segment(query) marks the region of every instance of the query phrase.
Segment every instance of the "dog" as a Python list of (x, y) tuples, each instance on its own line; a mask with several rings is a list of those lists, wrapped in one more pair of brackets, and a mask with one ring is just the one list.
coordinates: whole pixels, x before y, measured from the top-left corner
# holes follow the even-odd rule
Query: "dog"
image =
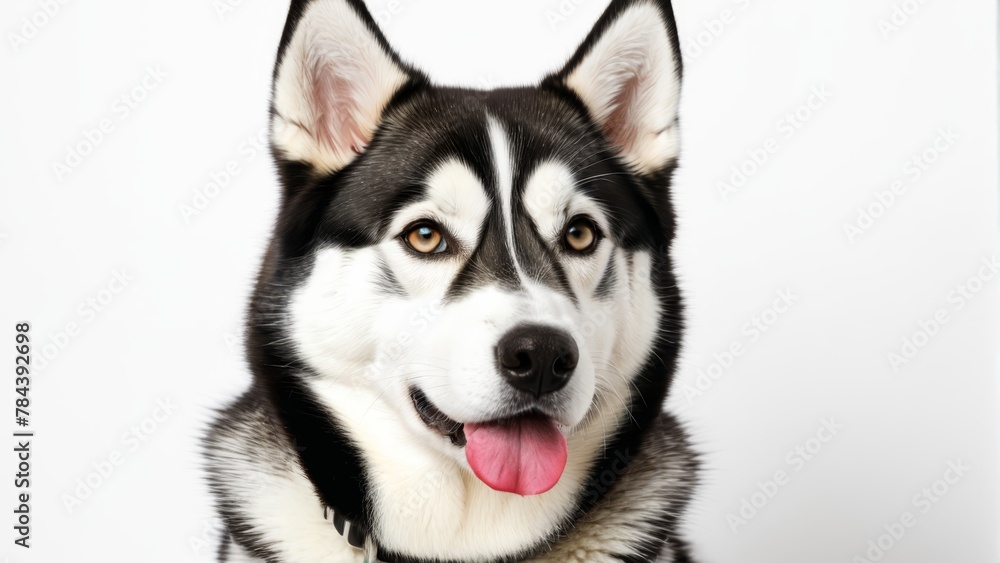
[(698, 460), (680, 423), (662, 411), (682, 345), (682, 305), (670, 252), (676, 222), (669, 191), (679, 152), (678, 110), (682, 67), (670, 0), (614, 0), (565, 67), (530, 87), (477, 90), (438, 86), (394, 52), (361, 0), (293, 0), (278, 51), (270, 119), (270, 144), (283, 192), (278, 217), (247, 312), (246, 357), (254, 379), (250, 389), (217, 416), (204, 441), (208, 479), (224, 529), (219, 561), (318, 562), (689, 562), (689, 549), (680, 535), (683, 513), (697, 481)]

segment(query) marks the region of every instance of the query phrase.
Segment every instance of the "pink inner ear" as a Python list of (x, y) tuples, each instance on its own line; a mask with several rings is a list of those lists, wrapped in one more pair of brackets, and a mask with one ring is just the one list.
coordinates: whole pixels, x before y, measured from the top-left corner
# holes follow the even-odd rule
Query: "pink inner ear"
[(628, 153), (633, 150), (639, 135), (639, 124), (632, 114), (637, 104), (642, 102), (635, 100), (640, 91), (640, 76), (637, 71), (624, 81), (613, 101), (613, 108), (607, 116), (603, 125), (603, 130), (609, 141), (623, 152)]
[(361, 82), (366, 79), (360, 70), (352, 68), (344, 62), (351, 59), (345, 55), (341, 55), (332, 59), (317, 60), (312, 69), (312, 131), (320, 144), (333, 151), (340, 157), (346, 159), (351, 153), (360, 154), (367, 148), (368, 141), (361, 121), (366, 120), (361, 104), (366, 96)]

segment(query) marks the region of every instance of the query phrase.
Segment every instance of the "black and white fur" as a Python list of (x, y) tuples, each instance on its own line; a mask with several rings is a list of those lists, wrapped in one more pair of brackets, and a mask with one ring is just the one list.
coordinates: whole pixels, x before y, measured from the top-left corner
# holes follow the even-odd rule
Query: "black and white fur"
[[(670, 0), (614, 0), (567, 66), (535, 87), (479, 91), (439, 87), (399, 59), (360, 0), (293, 0), (278, 53), (271, 116), (271, 144), (284, 190), (279, 215), (249, 309), (246, 352), (254, 378), (252, 388), (218, 417), (206, 440), (209, 480), (228, 533), (220, 552), (221, 561), (360, 562), (364, 559), (323, 517), (329, 506), (377, 543), (381, 560), (402, 562), (685, 562), (691, 560), (677, 530), (695, 480), (696, 461), (678, 424), (661, 410), (674, 372), (682, 330), (681, 304), (669, 252), (675, 224), (668, 191), (678, 155), (677, 112), (682, 69)], [(418, 388), (435, 407), (458, 423), (510, 417), (523, 399), (496, 374), (494, 347), (503, 332), (522, 322), (559, 327), (573, 336), (581, 356), (569, 384), (537, 405), (558, 421), (569, 442), (569, 462), (555, 489), (532, 497), (492, 491), (473, 475), (460, 445), (428, 427), (416, 412), (410, 391)], [(451, 251), (445, 256), (418, 256), (406, 249), (399, 234), (415, 220), (429, 218), (448, 229)], [(567, 220), (583, 213), (594, 221), (603, 237), (590, 255), (569, 255), (557, 243)]]

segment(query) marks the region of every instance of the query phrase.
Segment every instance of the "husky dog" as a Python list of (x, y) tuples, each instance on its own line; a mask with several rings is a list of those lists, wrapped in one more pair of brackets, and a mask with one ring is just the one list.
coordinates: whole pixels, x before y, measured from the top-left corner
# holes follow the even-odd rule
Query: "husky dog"
[(270, 141), (283, 189), (277, 221), (249, 309), (246, 354), (255, 379), (249, 391), (219, 415), (205, 442), (209, 479), (225, 529), (221, 561), (315, 562), (690, 562), (679, 528), (698, 468), (679, 423), (661, 411), (676, 366), (682, 329), (681, 304), (669, 250), (676, 225), (668, 191), (678, 155), (678, 105), (682, 66), (670, 0), (614, 0), (566, 67), (534, 86), (480, 91), (439, 86), (399, 59), (360, 0), (292, 0), (274, 72)]

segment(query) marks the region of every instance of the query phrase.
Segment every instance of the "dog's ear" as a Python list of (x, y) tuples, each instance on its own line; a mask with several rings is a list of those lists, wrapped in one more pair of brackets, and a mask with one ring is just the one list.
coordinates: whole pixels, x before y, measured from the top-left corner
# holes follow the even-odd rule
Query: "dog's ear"
[(417, 74), (401, 62), (378, 29), (375, 22), (360, 0), (293, 0), (282, 39), (274, 75), (271, 132), (273, 147), (285, 159), (308, 163), (321, 172), (334, 172), (343, 168), (363, 152), (373, 136), (386, 106), (396, 93), (417, 78)]
[(569, 90), (578, 97), (611, 144), (628, 163), (641, 173), (650, 173), (659, 170), (678, 157), (677, 113), (680, 95), (681, 63), (676, 28), (669, 0), (613, 0), (579, 49), (562, 70), (546, 79), (545, 85)]

